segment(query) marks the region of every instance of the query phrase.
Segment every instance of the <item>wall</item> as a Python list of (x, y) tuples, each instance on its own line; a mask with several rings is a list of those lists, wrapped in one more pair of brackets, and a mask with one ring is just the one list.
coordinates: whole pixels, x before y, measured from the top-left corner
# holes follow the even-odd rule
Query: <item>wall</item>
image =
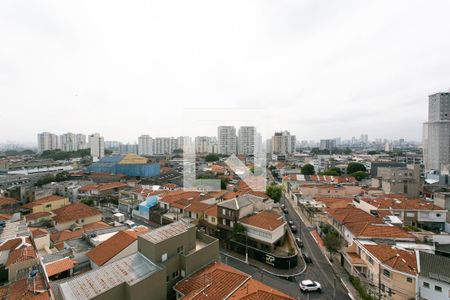
[(50, 235), (48, 234), (45, 235), (37, 238), (33, 238), (34, 244), (35, 242), (36, 250), (46, 249), (44, 248), (50, 246)]
[[(440, 281), (419, 276), (418, 285), (417, 284), (418, 291), (417, 291), (419, 296), (423, 299), (434, 300), (447, 300), (449, 299), (450, 291), (450, 285)], [(435, 291), (435, 286), (439, 286), (442, 288), (442, 292), (439, 292)], [(423, 283), (425, 282), (429, 283), (430, 287), (428, 288), (424, 287)]]
[[(70, 203), (68, 198), (64, 198), (59, 200), (54, 201), (50, 201), (46, 203), (39, 205), (34, 206), (32, 209), (33, 213), (40, 212), (48, 212), (65, 206), (69, 204)], [(48, 205), (50, 205), (49, 207), (45, 207)]]
[(80, 220), (82, 219), (77, 220), (73, 220), (68, 222), (56, 224), (55, 228), (60, 231), (62, 230), (69, 229), (72, 225), (73, 224), (77, 222), (75, 221), (79, 221), (81, 222), (77, 223), (81, 226), (97, 222), (101, 221), (102, 216), (99, 214), (100, 215), (92, 216), (84, 218), (84, 222), (82, 222)]

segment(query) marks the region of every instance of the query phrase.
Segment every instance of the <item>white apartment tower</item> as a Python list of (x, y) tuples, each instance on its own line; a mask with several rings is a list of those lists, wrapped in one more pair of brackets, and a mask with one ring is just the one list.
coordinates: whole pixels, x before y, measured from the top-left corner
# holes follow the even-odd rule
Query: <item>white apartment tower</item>
[(241, 126), (238, 131), (238, 154), (241, 155), (246, 155), (244, 156), (253, 155), (255, 152), (255, 147), (259, 144), (258, 140), (259, 136), (258, 135), (255, 127), (251, 126)]
[(296, 137), (295, 136), (290, 134), (289, 131), (284, 131), (280, 132), (275, 132), (274, 136), (272, 138), (272, 143), (271, 147), (272, 153), (277, 154), (291, 154), (295, 152)]
[(141, 155), (153, 155), (153, 140), (151, 136), (147, 135), (140, 135), (138, 139), (138, 154)]
[(66, 133), (59, 136), (59, 148), (63, 151), (75, 151), (79, 150), (87, 148), (86, 147), (86, 136), (83, 134), (76, 134), (72, 133), (68, 132), (70, 133)]
[(96, 160), (100, 159), (104, 157), (104, 148), (105, 150), (104, 138), (99, 135), (101, 134), (96, 133), (94, 134), (89, 135), (89, 144), (91, 157), (95, 160)]
[(153, 153), (156, 155), (160, 155), (171, 154), (172, 150), (172, 138), (164, 137), (156, 137), (153, 142)]
[(428, 171), (435, 170), (440, 171), (449, 169), (450, 161), (450, 92), (445, 93), (438, 93), (429, 96), (429, 101), (428, 122), (425, 122), (423, 128), (423, 136), (424, 158), (425, 170)]
[(58, 149), (58, 135), (47, 132), (42, 132), (37, 135), (38, 148), (38, 152), (41, 153), (44, 151), (49, 150), (53, 150)]
[(236, 130), (234, 126), (219, 126), (218, 129), (218, 153), (221, 154), (227, 155), (236, 154), (237, 146)]

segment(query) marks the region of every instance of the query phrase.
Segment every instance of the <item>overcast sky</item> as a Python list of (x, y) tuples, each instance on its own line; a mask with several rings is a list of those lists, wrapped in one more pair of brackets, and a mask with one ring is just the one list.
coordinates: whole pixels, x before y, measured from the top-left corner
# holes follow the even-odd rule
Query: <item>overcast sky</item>
[(107, 139), (133, 143), (141, 133), (153, 136), (215, 135), (217, 124), (262, 125), (264, 137), (276, 130), (290, 130), (298, 139), (347, 138), (367, 132), (370, 139), (381, 137), (421, 140), (422, 123), (427, 119), (427, 95), (450, 89), (450, 4), (449, 0), (326, 1), (314, 0), (272, 1), (152, 0), (138, 1), (48, 1), (2, 0), (0, 6), (0, 141), (36, 142), (36, 134), (42, 130), (60, 134), (65, 132), (100, 133)]

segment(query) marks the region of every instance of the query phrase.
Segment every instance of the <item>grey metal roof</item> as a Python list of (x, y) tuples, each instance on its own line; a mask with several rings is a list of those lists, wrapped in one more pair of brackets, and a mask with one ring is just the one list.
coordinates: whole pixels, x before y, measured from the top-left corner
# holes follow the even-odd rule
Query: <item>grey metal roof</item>
[(218, 203), (218, 206), (235, 210), (237, 210), (243, 207), (245, 207), (254, 203), (258, 201), (262, 201), (263, 198), (249, 194), (247, 194), (235, 198)]
[(161, 227), (146, 233), (140, 236), (146, 240), (156, 244), (188, 231), (188, 229), (195, 226), (195, 225), (188, 223), (184, 221), (178, 221)]
[(425, 252), (419, 252), (420, 272), (420, 276), (422, 276), (430, 278), (448, 283), (450, 283), (450, 258), (445, 257), (440, 255), (436, 255)]
[(60, 284), (59, 291), (62, 299), (86, 300), (92, 299), (123, 283), (126, 283), (131, 286), (161, 270), (161, 267), (158, 266), (139, 253), (136, 253), (122, 259), (92, 271), (82, 274)]

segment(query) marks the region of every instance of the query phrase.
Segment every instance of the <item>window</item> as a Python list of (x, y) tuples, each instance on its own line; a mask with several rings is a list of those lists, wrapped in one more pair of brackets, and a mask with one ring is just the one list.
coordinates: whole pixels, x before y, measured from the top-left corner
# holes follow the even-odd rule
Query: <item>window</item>
[(441, 217), (441, 214), (440, 213), (436, 213), (436, 217)]
[(176, 271), (172, 273), (172, 279), (174, 279), (178, 277), (179, 276), (179, 272), (177, 269)]
[(216, 222), (216, 218), (215, 217), (211, 217), (211, 222), (215, 223)]
[(51, 207), (51, 203), (49, 204), (48, 204), (44, 207), (49, 208)]
[(164, 262), (167, 260), (167, 253), (164, 253), (161, 257), (161, 261)]
[(435, 285), (434, 290), (438, 292), (442, 292), (442, 287)]
[(410, 277), (407, 277), (406, 280), (408, 283), (412, 283), (413, 281), (414, 280)]
[(430, 286), (431, 285), (427, 282), (423, 282), (423, 287), (425, 288), (429, 288)]
[(414, 213), (412, 212), (407, 212), (406, 215), (406, 217), (414, 217)]
[(222, 214), (225, 215), (226, 215), (226, 210), (224, 209), (222, 209)]
[(387, 277), (390, 277), (390, 271), (386, 269), (383, 269), (383, 275)]
[(177, 253), (179, 254), (183, 253), (183, 246), (181, 246), (177, 248)]

